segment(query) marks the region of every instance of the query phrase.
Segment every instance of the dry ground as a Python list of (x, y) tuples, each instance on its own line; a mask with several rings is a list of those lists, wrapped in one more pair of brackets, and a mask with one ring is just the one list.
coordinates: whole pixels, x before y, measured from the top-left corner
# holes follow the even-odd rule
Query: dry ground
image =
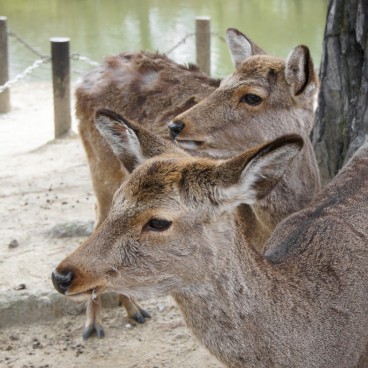
[[(75, 135), (63, 140), (53, 141), (53, 117), (51, 87), (48, 83), (36, 83), (14, 85), (11, 91), (13, 109), (11, 113), (0, 115), (0, 267), (0, 367), (146, 367), (221, 368), (220, 364), (190, 335), (173, 301), (168, 297), (140, 301), (154, 317), (144, 325), (138, 325), (127, 319), (125, 311), (119, 308), (103, 309), (103, 315), (106, 337), (100, 340), (93, 338), (85, 342), (81, 338), (84, 319), (83, 306), (69, 305), (59, 298), (50, 281), (50, 273), (60, 260), (84, 239), (86, 228), (90, 227), (94, 219), (94, 198), (84, 154), (79, 138)], [(51, 236), (49, 231), (59, 225), (59, 237)]]

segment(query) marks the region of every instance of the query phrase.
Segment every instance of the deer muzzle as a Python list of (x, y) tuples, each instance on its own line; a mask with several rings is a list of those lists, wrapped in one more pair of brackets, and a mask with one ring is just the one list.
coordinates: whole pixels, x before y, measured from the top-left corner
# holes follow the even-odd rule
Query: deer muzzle
[(65, 294), (72, 283), (74, 278), (74, 275), (72, 271), (68, 271), (64, 273), (59, 273), (55, 270), (56, 271), (53, 271), (51, 276), (52, 282), (55, 288), (59, 293), (64, 294)]

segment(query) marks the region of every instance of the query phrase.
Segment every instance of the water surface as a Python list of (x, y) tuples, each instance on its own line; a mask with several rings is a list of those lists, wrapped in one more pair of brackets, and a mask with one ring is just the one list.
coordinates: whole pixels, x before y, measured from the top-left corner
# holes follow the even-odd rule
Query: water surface
[[(267, 51), (278, 56), (286, 57), (293, 47), (302, 43), (309, 46), (317, 68), (320, 62), (321, 50), (328, 0), (148, 0), (0, 0), (0, 15), (7, 16), (9, 30), (16, 32), (42, 54), (50, 55), (49, 37), (64, 36), (71, 38), (71, 51), (86, 56), (95, 61), (101, 61), (103, 57), (125, 51), (148, 50), (166, 52), (183, 39), (188, 33), (195, 33), (195, 16), (209, 16), (211, 20), (211, 31), (223, 37), (227, 28), (234, 27), (246, 34)], [(213, 76), (220, 77), (230, 73), (233, 68), (227, 47), (220, 37), (214, 34), (211, 38), (211, 72)], [(11, 78), (39, 58), (10, 36), (9, 42), (11, 69)], [(186, 42), (170, 53), (170, 57), (181, 63), (195, 62), (195, 52), (194, 37), (189, 37)], [(49, 65), (34, 72), (31, 76), (36, 79), (50, 79)], [(79, 61), (73, 61), (73, 78), (81, 74), (88, 66)]]

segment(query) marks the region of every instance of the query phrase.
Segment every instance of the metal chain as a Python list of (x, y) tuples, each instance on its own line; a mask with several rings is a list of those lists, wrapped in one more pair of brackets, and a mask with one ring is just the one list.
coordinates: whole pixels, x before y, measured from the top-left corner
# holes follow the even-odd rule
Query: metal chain
[(182, 44), (184, 44), (188, 38), (195, 36), (195, 33), (190, 33), (188, 34), (179, 42), (165, 53), (167, 55), (168, 55), (172, 52), (178, 47)]
[[(15, 38), (27, 48), (38, 56), (42, 59), (47, 57), (39, 52), (27, 42), (15, 33), (16, 32), (9, 31), (7, 35), (12, 36)], [(78, 60), (83, 61), (93, 66), (96, 66), (100, 64), (100, 63), (94, 61), (84, 56), (82, 56), (78, 53), (74, 53), (69, 56), (73, 60)]]
[[(184, 44), (189, 37), (192, 37), (196, 35), (195, 33), (189, 33), (179, 42), (165, 53), (167, 55), (168, 55), (181, 45)], [(226, 43), (226, 42), (225, 38), (218, 33), (212, 32), (211, 31), (211, 36), (213, 36), (217, 37), (222, 41)]]
[(43, 64), (50, 61), (50, 57), (45, 56), (40, 59), (36, 60), (33, 64), (20, 73), (14, 78), (13, 79), (6, 82), (5, 84), (0, 86), (0, 93), (4, 92), (6, 89), (11, 87), (20, 80), (25, 78), (28, 75), (32, 73), (32, 72)]
[(8, 33), (9, 36), (12, 36), (25, 46), (25, 47), (38, 56), (38, 57), (43, 58), (46, 56), (42, 54), (33, 47), (27, 42), (24, 40), (14, 32), (10, 31)]
[(79, 60), (84, 62), (92, 66), (99, 66), (100, 64), (101, 63), (92, 60), (87, 57), (83, 56), (82, 56), (78, 53), (72, 53), (70, 56), (71, 59), (74, 60)]
[[(4, 92), (6, 89), (10, 88), (19, 81), (25, 78), (26, 76), (31, 74), (32, 72), (43, 64), (49, 62), (52, 58), (48, 56), (41, 56), (41, 58), (37, 60), (30, 66), (11, 80), (7, 81), (5, 84), (0, 86), (0, 93)], [(96, 66), (100, 65), (100, 63), (94, 61), (77, 53), (70, 54), (70, 58), (74, 60), (80, 60), (85, 62), (89, 64), (89, 65)]]
[(222, 41), (226, 43), (226, 42), (225, 38), (218, 33), (214, 32), (211, 32), (211, 36), (215, 36), (217, 37)]

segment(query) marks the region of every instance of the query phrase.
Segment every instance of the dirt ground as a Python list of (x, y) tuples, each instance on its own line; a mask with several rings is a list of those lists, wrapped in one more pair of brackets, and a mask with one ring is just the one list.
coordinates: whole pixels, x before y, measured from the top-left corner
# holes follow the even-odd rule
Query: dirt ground
[(59, 367), (81, 368), (104, 367), (155, 368), (174, 367), (197, 368), (201, 367), (216, 368), (222, 367), (205, 349), (198, 344), (187, 329), (176, 307), (165, 299), (159, 298), (155, 300), (149, 300), (144, 303), (145, 307), (152, 313), (152, 319), (142, 325), (134, 323), (126, 318), (120, 309), (104, 309), (103, 323), (107, 334), (104, 339), (91, 338), (84, 342), (81, 336), (84, 319), (83, 315), (61, 317), (55, 321), (41, 322), (36, 324), (16, 326), (0, 330), (0, 367), (44, 368)]
[[(222, 367), (191, 335), (174, 303), (169, 296), (140, 301), (153, 318), (141, 326), (126, 318), (126, 313), (120, 308), (103, 309), (103, 323), (107, 336), (103, 339), (92, 338), (83, 342), (82, 331), (84, 322), (83, 305), (65, 309), (64, 315), (59, 317), (53, 314), (52, 302), (57, 296), (50, 280), (50, 273), (62, 258), (76, 247), (84, 238), (94, 221), (94, 197), (83, 149), (76, 133), (67, 139), (53, 141), (53, 116), (51, 86), (47, 83), (36, 82), (18, 84), (11, 89), (12, 109), (10, 113), (0, 115), (0, 269), (0, 367), (45, 367), (172, 367), (197, 368), (204, 367), (218, 368)], [(21, 298), (30, 305), (19, 309), (17, 300)], [(45, 301), (50, 304), (50, 309), (37, 309), (45, 305)], [(73, 119), (73, 130), (77, 125)]]

